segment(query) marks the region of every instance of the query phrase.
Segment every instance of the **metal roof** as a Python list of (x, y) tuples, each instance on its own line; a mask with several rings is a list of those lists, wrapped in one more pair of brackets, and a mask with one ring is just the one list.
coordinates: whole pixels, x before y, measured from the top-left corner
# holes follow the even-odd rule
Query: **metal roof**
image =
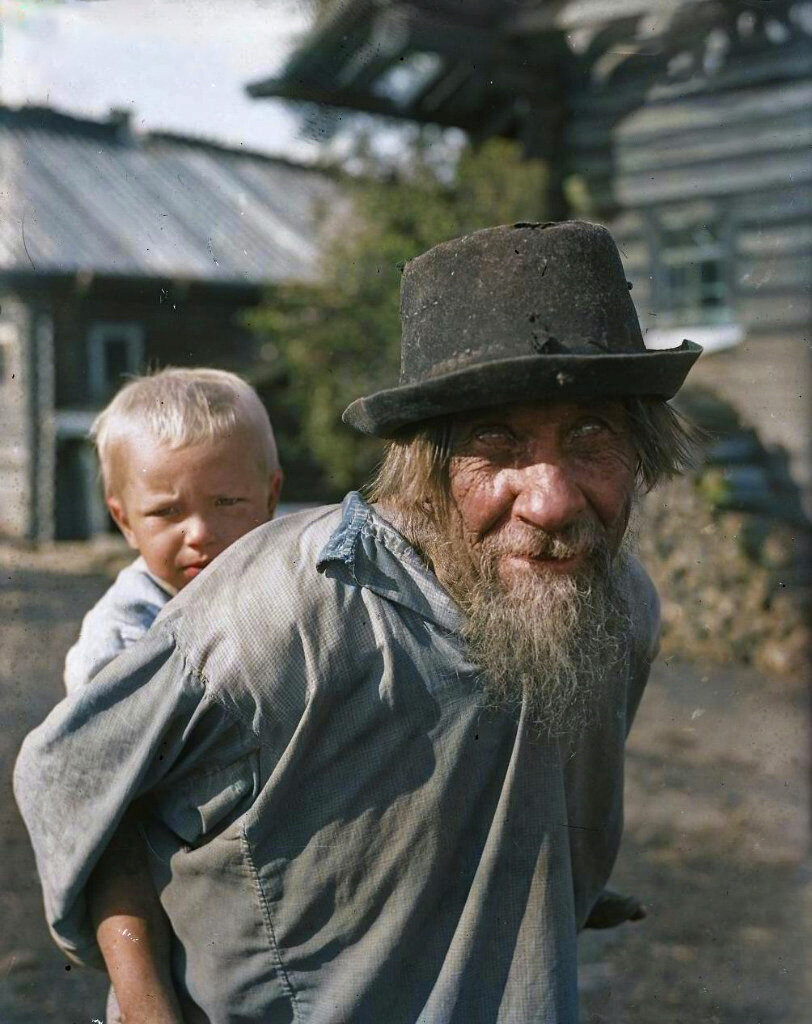
[(273, 158), (172, 135), (132, 135), (124, 118), (103, 122), (82, 120), (47, 109), (26, 107), (17, 110), (0, 107), (0, 271), (23, 271), (41, 274), (74, 272), (254, 285), (291, 279), (311, 279), (317, 272), (316, 225), (338, 198), (338, 186), (325, 173)]

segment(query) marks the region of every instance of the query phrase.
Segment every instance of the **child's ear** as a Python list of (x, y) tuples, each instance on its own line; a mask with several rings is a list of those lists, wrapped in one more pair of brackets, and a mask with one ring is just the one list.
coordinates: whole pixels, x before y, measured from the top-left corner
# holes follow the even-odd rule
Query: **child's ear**
[(269, 487), (268, 510), (269, 518), (273, 518), (279, 500), (283, 479), (283, 474), (280, 468), (271, 475)]
[(127, 516), (124, 504), (116, 497), (111, 495), (106, 498), (106, 503), (110, 513), (115, 522), (127, 541), (130, 547), (137, 550), (137, 544)]

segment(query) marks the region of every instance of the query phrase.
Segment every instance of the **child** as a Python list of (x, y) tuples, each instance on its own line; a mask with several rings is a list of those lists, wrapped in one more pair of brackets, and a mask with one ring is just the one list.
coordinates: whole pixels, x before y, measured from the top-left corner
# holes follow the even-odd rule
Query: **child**
[[(236, 375), (215, 369), (169, 369), (129, 382), (97, 418), (90, 432), (98, 451), (107, 507), (131, 547), (139, 553), (83, 620), (79, 638), (66, 657), (65, 684), (70, 693), (87, 684), (118, 653), (144, 635), (163, 606), (233, 542), (273, 516), (283, 479), (269, 417), (253, 389)], [(99, 941), (124, 1020), (172, 1024), (182, 1020), (169, 973), (169, 931), (147, 870), (141, 840), (133, 823), (125, 823), (95, 869), (89, 898)], [(107, 1021), (117, 1019), (112, 990)]]

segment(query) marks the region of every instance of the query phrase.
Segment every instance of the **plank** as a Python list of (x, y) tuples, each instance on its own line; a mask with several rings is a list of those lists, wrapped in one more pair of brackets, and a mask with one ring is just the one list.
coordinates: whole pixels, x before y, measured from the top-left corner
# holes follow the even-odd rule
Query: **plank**
[(532, 8), (520, 10), (505, 21), (504, 32), (513, 35), (533, 35), (558, 29), (568, 31), (613, 21), (619, 18), (640, 17), (655, 12), (675, 13), (682, 9), (694, 8), (706, 4), (704, 0), (645, 0), (573, 0), (567, 4), (545, 3)]

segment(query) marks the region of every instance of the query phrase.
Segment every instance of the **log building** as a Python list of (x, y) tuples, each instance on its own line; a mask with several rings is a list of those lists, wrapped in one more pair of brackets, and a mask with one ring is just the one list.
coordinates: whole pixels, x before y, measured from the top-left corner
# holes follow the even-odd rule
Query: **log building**
[(520, 140), (527, 155), (545, 158), (550, 168), (547, 202), (550, 218), (579, 215), (608, 224), (619, 242), (648, 345), (665, 348), (688, 336), (723, 355), (699, 362), (697, 377), (710, 374), (771, 439), (792, 449), (796, 474), (809, 478), (802, 447), (808, 432), (806, 384), (812, 301), (812, 4), (787, 0), (759, 3), (717, 0), (334, 0), (276, 78), (249, 84), (249, 93), (464, 130), (475, 143), (494, 135)]
[(128, 375), (155, 365), (214, 365), (246, 373), (262, 362), (253, 337), (241, 323), (241, 311), (256, 305), (276, 282), (311, 279), (317, 271), (316, 220), (336, 196), (336, 184), (322, 173), (280, 160), (174, 135), (133, 135), (125, 116), (113, 114), (107, 123), (82, 119), (39, 108), (0, 109), (0, 416), (0, 536), (29, 540), (82, 539), (109, 528), (98, 485), (96, 459), (85, 436), (94, 417)]

